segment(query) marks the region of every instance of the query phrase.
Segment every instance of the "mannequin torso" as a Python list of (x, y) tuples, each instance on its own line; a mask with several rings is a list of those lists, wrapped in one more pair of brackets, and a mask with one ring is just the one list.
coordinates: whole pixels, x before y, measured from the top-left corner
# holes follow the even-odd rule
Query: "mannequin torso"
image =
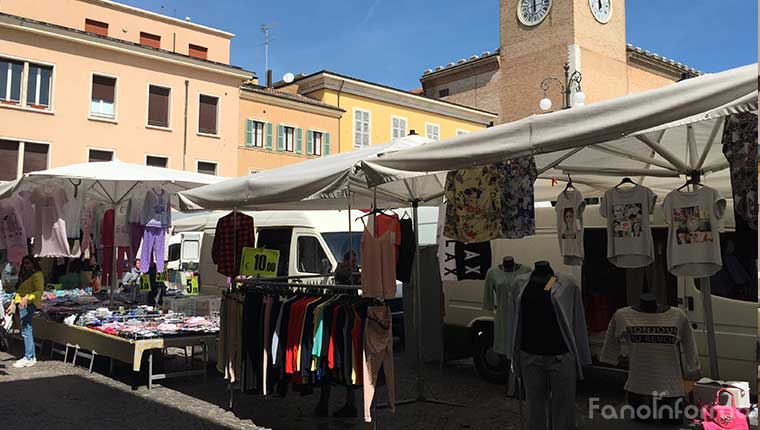
[(568, 352), (568, 348), (560, 330), (551, 296), (551, 289), (546, 289), (555, 273), (548, 262), (539, 260), (536, 264), (527, 287), (523, 293), (521, 305), (521, 349), (526, 352), (537, 355), (561, 355)]

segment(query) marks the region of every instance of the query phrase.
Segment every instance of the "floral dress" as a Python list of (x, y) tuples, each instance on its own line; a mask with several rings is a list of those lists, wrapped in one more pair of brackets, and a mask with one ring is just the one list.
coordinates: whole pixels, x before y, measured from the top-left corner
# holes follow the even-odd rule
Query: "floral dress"
[(758, 177), (757, 169), (758, 151), (758, 121), (757, 116), (751, 113), (742, 113), (744, 114), (733, 115), (727, 118), (723, 135), (723, 152), (730, 165), (731, 179), (734, 201), (734, 210), (736, 214), (742, 217), (753, 230), (757, 231), (758, 225), (758, 205), (757, 201), (758, 191), (757, 183)]
[(530, 156), (500, 163), (503, 170), (504, 182), (501, 205), (502, 211), (501, 222), (503, 238), (516, 239), (535, 234), (534, 183), (537, 177), (537, 169), (534, 157)]
[(500, 165), (490, 165), (468, 169), (450, 172), (447, 177), (445, 193), (447, 201), (446, 210), (446, 220), (444, 228), (444, 236), (466, 243), (486, 242), (501, 237), (502, 193), (504, 181), (504, 172)]

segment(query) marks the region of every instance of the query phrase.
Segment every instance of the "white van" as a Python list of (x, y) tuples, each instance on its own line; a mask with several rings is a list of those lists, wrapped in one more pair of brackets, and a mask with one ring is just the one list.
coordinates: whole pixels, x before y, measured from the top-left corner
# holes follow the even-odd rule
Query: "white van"
[[(559, 251), (554, 207), (536, 208), (536, 235), (517, 240), (491, 240), (492, 265), (498, 265), (505, 256), (513, 256), (518, 263), (530, 265), (540, 260), (549, 261), (555, 270), (573, 275), (582, 287), (588, 319), (594, 321), (589, 326), (592, 353), (596, 356), (601, 350), (609, 319), (616, 310), (636, 300), (645, 278), (642, 270), (624, 270), (611, 265), (606, 258), (606, 219), (599, 216), (599, 205), (589, 205), (584, 214), (586, 255), (583, 267), (564, 266)], [(756, 341), (758, 334), (758, 316), (757, 287), (753, 280), (757, 269), (757, 261), (741, 261), (735, 257), (724, 255), (724, 269), (711, 278), (713, 308), (721, 379), (750, 381), (754, 393), (757, 389)], [(484, 280), (444, 280), (445, 312), (444, 325), (447, 356), (453, 358), (472, 355), (479, 371), (484, 378), (494, 381), (503, 381), (506, 365), (505, 358), (492, 353), (493, 333), (493, 315), (481, 309)], [(666, 272), (667, 228), (659, 205), (652, 221), (656, 260), (648, 269), (650, 286), (657, 291), (660, 302), (681, 308), (687, 315), (694, 328), (702, 362), (702, 373), (710, 374), (701, 293), (691, 278), (675, 277)], [(734, 240), (734, 223), (732, 202), (730, 200), (723, 223), (725, 233), (720, 235), (723, 249), (731, 248)]]

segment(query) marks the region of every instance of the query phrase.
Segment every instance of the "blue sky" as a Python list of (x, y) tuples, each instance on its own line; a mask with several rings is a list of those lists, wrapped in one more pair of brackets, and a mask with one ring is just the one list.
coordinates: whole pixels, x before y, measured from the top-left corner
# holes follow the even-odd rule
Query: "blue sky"
[[(189, 16), (193, 22), (219, 28), (237, 34), (232, 43), (232, 63), (256, 72), (262, 79), (265, 75), (263, 37), (259, 25), (266, 23), (273, 25), (273, 40), (270, 52), (270, 64), (276, 81), (286, 72), (309, 73), (323, 69), (405, 89), (419, 87), (419, 77), (425, 69), (496, 49), (499, 43), (499, 0), (307, 0), (119, 0), (127, 4), (181, 18)], [(719, 71), (757, 61), (758, 44), (758, 5), (756, 0), (628, 0), (626, 6), (627, 42), (707, 72)]]

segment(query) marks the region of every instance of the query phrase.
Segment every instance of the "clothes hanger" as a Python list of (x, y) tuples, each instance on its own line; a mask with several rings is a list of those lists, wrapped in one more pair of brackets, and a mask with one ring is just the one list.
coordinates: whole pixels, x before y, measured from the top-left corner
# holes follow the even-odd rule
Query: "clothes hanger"
[(411, 219), (411, 216), (410, 216), (408, 211), (404, 211), (404, 213), (401, 218), (402, 219)]
[(570, 175), (568, 175), (568, 181), (564, 190), (563, 193), (567, 193), (567, 191), (571, 190), (575, 191), (576, 189), (573, 184), (572, 179)]
[(618, 188), (624, 184), (629, 183), (627, 184), (631, 184), (635, 186), (639, 185), (637, 184), (629, 177), (624, 177), (619, 184), (616, 185), (615, 188)]
[(698, 187), (705, 187), (701, 183), (699, 179), (700, 178), (691, 177), (690, 179), (685, 182), (682, 186), (677, 189), (677, 191), (680, 191), (685, 188), (691, 185), (695, 187), (695, 189)]

